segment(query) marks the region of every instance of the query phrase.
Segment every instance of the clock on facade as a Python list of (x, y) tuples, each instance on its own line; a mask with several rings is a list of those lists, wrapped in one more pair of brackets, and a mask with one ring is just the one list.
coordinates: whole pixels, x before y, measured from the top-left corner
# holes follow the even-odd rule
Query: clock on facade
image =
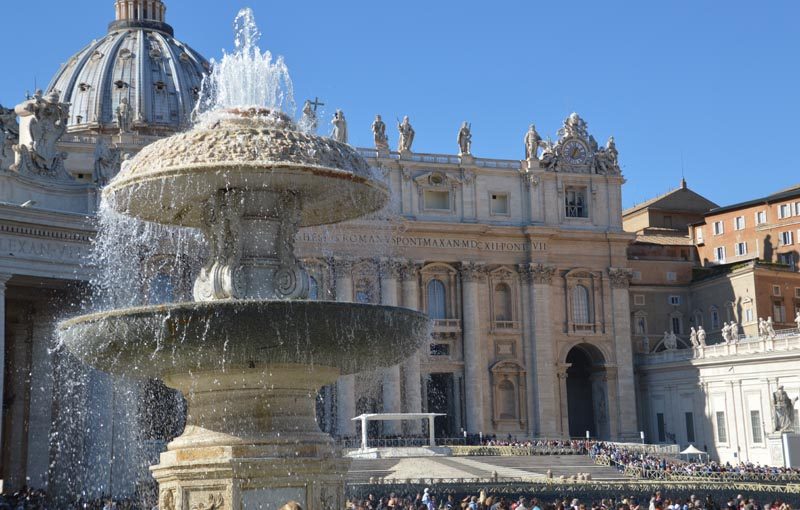
[(569, 140), (562, 147), (561, 154), (567, 163), (572, 164), (584, 164), (587, 160), (588, 151), (585, 145), (579, 141), (575, 140)]

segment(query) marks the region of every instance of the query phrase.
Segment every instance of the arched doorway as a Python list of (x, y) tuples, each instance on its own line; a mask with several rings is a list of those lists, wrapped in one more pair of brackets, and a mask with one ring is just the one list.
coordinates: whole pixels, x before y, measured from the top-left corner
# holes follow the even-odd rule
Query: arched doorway
[(596, 347), (589, 344), (578, 344), (569, 351), (566, 358), (568, 364), (566, 385), (567, 393), (568, 427), (570, 437), (585, 437), (586, 431), (594, 438), (609, 439), (610, 435), (608, 404), (608, 392), (605, 369), (605, 359), (601, 351)]

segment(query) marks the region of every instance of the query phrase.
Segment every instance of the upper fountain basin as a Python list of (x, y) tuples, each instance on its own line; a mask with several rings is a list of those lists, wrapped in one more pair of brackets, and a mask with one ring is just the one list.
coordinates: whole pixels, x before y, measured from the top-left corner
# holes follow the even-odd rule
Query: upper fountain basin
[(286, 114), (261, 109), (221, 111), (213, 121), (205, 121), (190, 130), (150, 144), (132, 159), (124, 163), (120, 173), (102, 192), (117, 212), (158, 223), (194, 227), (203, 227), (203, 211), (209, 198), (219, 190), (266, 191), (295, 193), (299, 197), (301, 211), (299, 227), (337, 223), (380, 210), (388, 200), (388, 189), (374, 174), (364, 159), (351, 146), (330, 139), (298, 131)]
[(396, 364), (412, 355), (430, 336), (430, 322), (426, 315), (409, 309), (377, 305), (320, 301), (250, 301), (183, 303), (125, 309), (82, 316), (62, 322), (59, 326), (59, 335), (69, 351), (85, 362), (104, 372), (139, 377), (161, 377), (174, 373), (293, 364), (338, 367), (344, 375)]

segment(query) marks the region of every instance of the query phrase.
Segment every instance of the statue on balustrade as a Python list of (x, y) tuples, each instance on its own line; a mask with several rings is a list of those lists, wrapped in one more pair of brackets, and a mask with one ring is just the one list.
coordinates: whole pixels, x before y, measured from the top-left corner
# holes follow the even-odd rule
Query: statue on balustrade
[(701, 347), (705, 347), (706, 345), (706, 333), (702, 325), (699, 325), (698, 328), (697, 334), (697, 338), (698, 342)]
[(772, 340), (776, 337), (776, 333), (774, 329), (774, 326), (772, 316), (768, 317), (765, 324), (765, 328), (767, 336)]
[(795, 324), (799, 331), (800, 329), (800, 311), (798, 311), (794, 320)]
[(536, 130), (535, 125), (531, 124), (528, 131), (525, 136), (524, 140), (525, 148), (525, 157), (529, 160), (537, 158), (538, 149), (542, 143), (542, 139)]
[(14, 161), (14, 155), (13, 146), (17, 144), (19, 139), (19, 125), (17, 119), (17, 115), (14, 109), (7, 109), (0, 105), (0, 169), (7, 169)]
[(398, 152), (410, 152), (411, 150), (415, 135), (415, 131), (410, 123), (408, 116), (404, 116), (402, 123), (398, 124), (399, 135), (398, 148)]
[(698, 334), (695, 328), (692, 326), (690, 329), (690, 342), (693, 348), (699, 347), (700, 345), (698, 338)]
[(94, 165), (93, 179), (96, 185), (101, 188), (105, 186), (119, 171), (122, 160), (120, 151), (116, 148), (110, 148), (103, 137), (99, 137), (94, 153), (95, 160)]
[(131, 132), (131, 126), (133, 118), (131, 107), (128, 98), (121, 98), (115, 111), (119, 133), (122, 134)]
[(775, 429), (776, 432), (791, 431), (794, 425), (794, 404), (800, 397), (796, 397), (792, 400), (785, 390), (782, 384), (773, 394), (773, 409)]
[(606, 147), (600, 149), (595, 152), (594, 159), (595, 172), (602, 175), (611, 174), (616, 174), (620, 172), (618, 164), (618, 153), (613, 136), (608, 139)]
[(381, 115), (376, 115), (375, 119), (371, 127), (374, 137), (375, 148), (383, 152), (389, 152), (388, 136), (386, 134), (386, 125), (384, 121), (382, 121)]
[(66, 153), (60, 152), (57, 147), (57, 143), (66, 131), (69, 112), (69, 104), (61, 103), (58, 91), (53, 91), (44, 97), (41, 90), (37, 90), (33, 97), (20, 104), (15, 108), (15, 112), (20, 118), (20, 127), (19, 144), (14, 147), (15, 153), (15, 162), (11, 169), (23, 174), (71, 179), (64, 168), (63, 162), (66, 157)]
[(342, 143), (348, 143), (348, 138), (347, 123), (344, 115), (342, 110), (336, 110), (333, 120), (331, 122), (333, 126), (331, 137), (335, 140)]
[(677, 341), (677, 337), (674, 332), (665, 332), (663, 339), (663, 344), (666, 350), (675, 350), (678, 348)]
[(303, 130), (309, 133), (316, 133), (318, 125), (318, 121), (316, 113), (313, 108), (310, 100), (306, 100), (303, 107), (302, 111), (302, 115), (299, 123), (302, 130)]
[(457, 141), (459, 148), (459, 155), (471, 155), (471, 140), (472, 142), (471, 126), (468, 122), (464, 121), (458, 133), (457, 137)]

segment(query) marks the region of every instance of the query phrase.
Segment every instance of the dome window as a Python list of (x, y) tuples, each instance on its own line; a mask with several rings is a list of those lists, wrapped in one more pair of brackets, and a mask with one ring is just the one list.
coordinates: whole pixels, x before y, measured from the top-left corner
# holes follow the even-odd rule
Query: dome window
[(162, 58), (162, 53), (161, 49), (156, 47), (152, 47), (149, 53), (150, 57), (157, 60)]
[(124, 89), (126, 86), (127, 88), (127, 83), (121, 80), (118, 80), (114, 82), (115, 87), (118, 89)]
[(91, 59), (94, 60), (99, 60), (103, 58), (104, 56), (104, 54), (103, 53), (99, 51), (95, 51), (92, 55)]
[(83, 82), (79, 84), (78, 87), (80, 91), (84, 92), (88, 91), (91, 87), (92, 86), (87, 83)]
[(190, 61), (190, 57), (188, 53), (184, 52), (180, 54), (180, 60), (184, 62), (188, 62)]
[(157, 91), (162, 92), (166, 89), (166, 83), (162, 81), (159, 81), (154, 84)]
[(128, 60), (133, 58), (133, 52), (129, 49), (126, 48), (121, 50), (119, 54), (119, 58), (124, 60)]

